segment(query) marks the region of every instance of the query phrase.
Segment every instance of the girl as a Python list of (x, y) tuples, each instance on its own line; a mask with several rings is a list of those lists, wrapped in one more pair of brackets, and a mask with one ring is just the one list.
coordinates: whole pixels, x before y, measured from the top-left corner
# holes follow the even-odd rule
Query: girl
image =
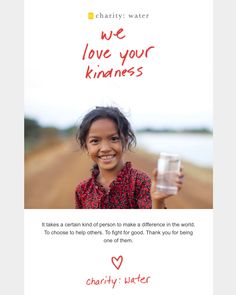
[[(81, 209), (127, 209), (135, 208), (146, 209), (153, 208), (162, 209), (166, 208), (164, 200), (171, 195), (168, 195), (158, 192), (156, 187), (157, 181), (157, 170), (153, 170), (153, 177), (152, 181), (146, 173), (133, 168), (130, 162), (124, 163), (123, 156), (126, 149), (129, 149), (136, 144), (136, 139), (129, 122), (117, 107), (96, 107), (84, 117), (75, 137), (79, 143), (81, 148), (85, 149), (95, 164), (93, 168), (91, 177), (78, 185), (76, 189), (76, 208)], [(180, 173), (176, 182), (179, 190), (182, 185), (183, 173)]]

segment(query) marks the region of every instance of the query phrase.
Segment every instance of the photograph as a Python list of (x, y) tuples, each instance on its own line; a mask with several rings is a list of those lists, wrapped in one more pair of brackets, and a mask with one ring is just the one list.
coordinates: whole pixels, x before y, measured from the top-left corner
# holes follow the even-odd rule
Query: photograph
[(174, 127), (157, 128), (154, 121), (152, 125), (141, 124), (133, 118), (132, 119), (139, 127), (134, 129), (131, 124), (131, 115), (116, 106), (96, 106), (85, 113), (78, 126), (73, 126), (63, 129), (53, 126), (42, 126), (34, 119), (25, 117), (25, 208), (50, 209), (57, 208), (76, 209), (148, 209), (155, 208), (164, 209), (168, 208), (181, 209), (209, 209), (213, 208), (212, 183), (212, 130), (207, 126), (195, 128), (186, 125), (178, 129)]

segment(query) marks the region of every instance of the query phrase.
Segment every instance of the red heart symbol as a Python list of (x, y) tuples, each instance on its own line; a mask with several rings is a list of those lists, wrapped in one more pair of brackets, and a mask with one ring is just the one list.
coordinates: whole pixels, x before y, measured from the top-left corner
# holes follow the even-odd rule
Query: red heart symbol
[(119, 268), (120, 268), (123, 261), (123, 256), (120, 255), (118, 258), (114, 257), (111, 258), (111, 260), (114, 266), (119, 270)]

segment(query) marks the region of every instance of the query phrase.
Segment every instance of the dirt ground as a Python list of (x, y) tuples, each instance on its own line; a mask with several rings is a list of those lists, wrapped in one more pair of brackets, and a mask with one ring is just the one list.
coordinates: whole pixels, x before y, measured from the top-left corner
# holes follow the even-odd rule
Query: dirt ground
[[(79, 151), (78, 147), (72, 139), (46, 147), (42, 147), (27, 154), (25, 158), (25, 208), (32, 209), (51, 209), (62, 208), (67, 209), (74, 208), (74, 191), (77, 184), (82, 180), (90, 176), (90, 171), (92, 163), (84, 152)], [(213, 207), (212, 170), (198, 167), (188, 163), (183, 163), (184, 169), (185, 179), (183, 188), (177, 196), (169, 198), (166, 203), (168, 208), (185, 209), (191, 208), (194, 209), (209, 209)], [(127, 161), (131, 161), (133, 166), (138, 169), (151, 173), (156, 164), (157, 155), (151, 154), (141, 150), (136, 150), (133, 152), (128, 152), (125, 157)]]

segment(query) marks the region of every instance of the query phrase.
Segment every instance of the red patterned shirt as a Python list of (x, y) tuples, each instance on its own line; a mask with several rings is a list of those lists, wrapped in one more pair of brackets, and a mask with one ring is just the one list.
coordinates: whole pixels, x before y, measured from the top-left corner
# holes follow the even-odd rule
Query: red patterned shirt
[(97, 177), (99, 173), (99, 169), (94, 168), (92, 172), (92, 177), (82, 182), (77, 186), (75, 194), (76, 202), (76, 208), (79, 209), (144, 209), (151, 209), (152, 206), (151, 201), (150, 192), (151, 180), (149, 176), (145, 173), (140, 171), (133, 168), (132, 167), (130, 162), (127, 162), (122, 169), (118, 174), (116, 178), (110, 185), (108, 191), (97, 181)]

